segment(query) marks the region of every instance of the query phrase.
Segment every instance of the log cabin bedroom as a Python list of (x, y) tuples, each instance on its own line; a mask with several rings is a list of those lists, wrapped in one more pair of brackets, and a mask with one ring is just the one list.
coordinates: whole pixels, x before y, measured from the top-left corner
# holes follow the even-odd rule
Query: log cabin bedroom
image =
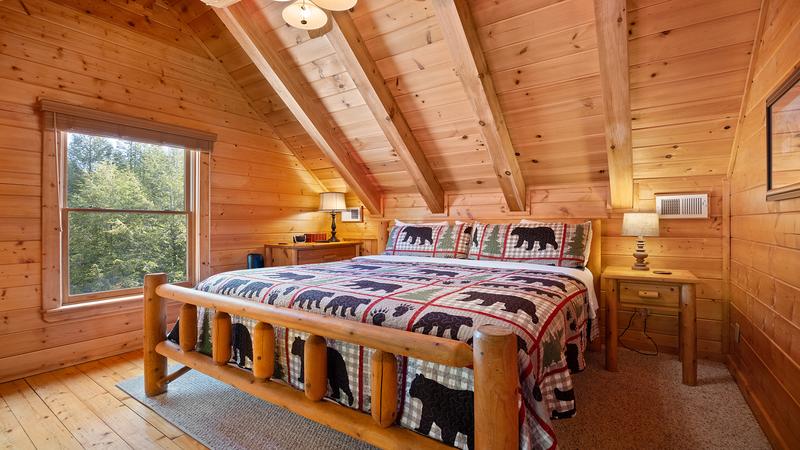
[(800, 449), (800, 0), (0, 0), (0, 447), (11, 449), (97, 448), (232, 449)]

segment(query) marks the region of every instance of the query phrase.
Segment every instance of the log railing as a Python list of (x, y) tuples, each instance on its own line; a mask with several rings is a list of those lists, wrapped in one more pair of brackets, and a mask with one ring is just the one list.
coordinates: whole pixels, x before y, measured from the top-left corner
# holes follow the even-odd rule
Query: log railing
[[(310, 312), (271, 306), (168, 284), (165, 274), (150, 274), (145, 277), (144, 340), (144, 378), (146, 395), (153, 396), (165, 392), (169, 383), (190, 369), (194, 369), (232, 385), (250, 394), (382, 448), (449, 448), (442, 443), (394, 425), (397, 415), (398, 394), (396, 354), (456, 367), (472, 367), (474, 371), (475, 448), (480, 449), (519, 449), (518, 374), (516, 340), (509, 329), (485, 325), (475, 332), (473, 348), (459, 341), (318, 315)], [(371, 359), (371, 379), (372, 417), (333, 402), (322, 401), (327, 389), (327, 357), (326, 338), (353, 343), (375, 349)], [(304, 350), (305, 394), (285, 384), (270, 382), (274, 369), (274, 325), (309, 333)], [(253, 334), (253, 368), (251, 372), (227, 364), (231, 355), (231, 314), (257, 321)], [(212, 324), (212, 358), (194, 351), (197, 340), (197, 306), (215, 309)], [(179, 346), (166, 340), (166, 300), (181, 301)], [(171, 374), (167, 374), (167, 357), (186, 366)]]

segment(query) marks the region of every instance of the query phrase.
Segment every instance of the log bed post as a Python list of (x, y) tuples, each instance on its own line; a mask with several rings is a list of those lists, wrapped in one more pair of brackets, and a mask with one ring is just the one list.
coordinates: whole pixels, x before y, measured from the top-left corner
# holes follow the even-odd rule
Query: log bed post
[(263, 382), (272, 377), (274, 373), (275, 354), (274, 329), (270, 324), (259, 322), (254, 326), (252, 339), (253, 359), (252, 371), (255, 380), (259, 382)]
[(217, 365), (225, 365), (231, 360), (231, 317), (227, 313), (219, 311), (215, 313), (212, 324), (212, 358)]
[(149, 398), (167, 391), (166, 384), (161, 385), (160, 380), (166, 376), (167, 370), (167, 358), (156, 351), (156, 346), (166, 339), (166, 306), (164, 300), (155, 292), (158, 286), (167, 283), (167, 275), (163, 273), (147, 274), (144, 280), (144, 340), (143, 345), (144, 349), (144, 383), (145, 393)]
[(179, 342), (181, 349), (186, 352), (190, 351), (194, 351), (197, 343), (197, 309), (195, 305), (187, 304), (183, 304), (181, 307), (179, 317)]
[(475, 449), (509, 450), (519, 448), (519, 410), (518, 391), (519, 377), (516, 340), (511, 330), (491, 325), (483, 325), (475, 332), (473, 352), (474, 356), (474, 385)]
[(398, 393), (397, 361), (394, 354), (375, 349), (371, 357), (371, 376), (370, 380), (371, 394), (371, 414), (376, 423), (383, 428), (391, 426), (395, 421), (397, 416)]
[(304, 349), (304, 388), (306, 397), (313, 401), (321, 401), (326, 394), (328, 381), (327, 370), (327, 347), (325, 338), (317, 335), (310, 335), (305, 342)]

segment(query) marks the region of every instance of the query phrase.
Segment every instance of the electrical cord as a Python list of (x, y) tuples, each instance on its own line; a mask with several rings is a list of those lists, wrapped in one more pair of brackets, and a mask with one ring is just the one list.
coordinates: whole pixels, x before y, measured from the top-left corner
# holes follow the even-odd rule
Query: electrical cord
[(647, 356), (659, 356), (659, 350), (658, 345), (654, 339), (647, 334), (647, 320), (649, 315), (644, 315), (643, 324), (643, 333), (653, 344), (655, 348), (655, 352), (644, 352), (634, 348), (627, 346), (621, 339), (630, 328), (632, 324), (633, 320), (640, 313), (637, 311), (632, 314), (626, 327), (623, 331), (619, 336), (619, 341), (622, 346), (627, 349), (635, 352), (642, 355)]

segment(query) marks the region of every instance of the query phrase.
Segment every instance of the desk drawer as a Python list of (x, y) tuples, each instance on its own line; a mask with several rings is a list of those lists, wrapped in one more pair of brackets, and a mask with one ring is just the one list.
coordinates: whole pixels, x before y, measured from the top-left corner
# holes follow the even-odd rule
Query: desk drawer
[(679, 308), (680, 285), (652, 284), (621, 281), (619, 290), (621, 304), (635, 304)]
[(349, 259), (356, 256), (356, 246), (346, 246), (346, 247), (307, 249), (298, 250), (298, 264), (310, 264), (331, 262)]

